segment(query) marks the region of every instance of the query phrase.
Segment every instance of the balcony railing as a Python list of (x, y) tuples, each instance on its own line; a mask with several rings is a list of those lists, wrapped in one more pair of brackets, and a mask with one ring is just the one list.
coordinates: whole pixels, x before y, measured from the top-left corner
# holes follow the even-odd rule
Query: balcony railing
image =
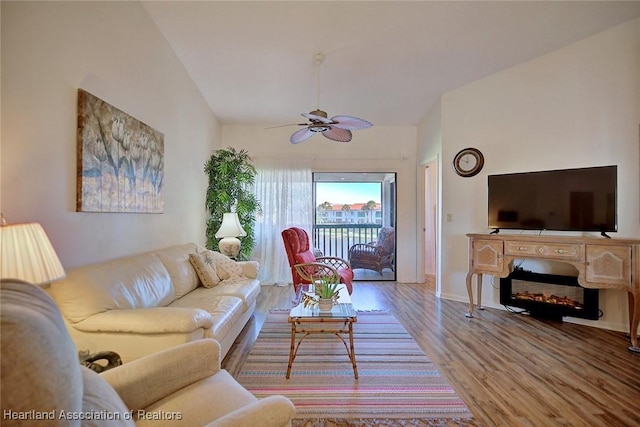
[(372, 242), (376, 241), (379, 231), (382, 226), (379, 224), (317, 224), (313, 226), (313, 241), (316, 249), (321, 250), (325, 256), (333, 256), (348, 259), (348, 252), (350, 247), (355, 244)]

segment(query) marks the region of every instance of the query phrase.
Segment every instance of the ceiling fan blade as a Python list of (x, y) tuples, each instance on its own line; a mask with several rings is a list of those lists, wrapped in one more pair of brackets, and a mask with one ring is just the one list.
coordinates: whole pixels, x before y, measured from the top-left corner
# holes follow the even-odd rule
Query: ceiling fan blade
[(338, 128), (352, 130), (359, 130), (368, 128), (374, 125), (368, 121), (356, 117), (348, 116), (334, 116), (332, 118), (333, 126)]
[(290, 142), (293, 144), (297, 144), (307, 140), (314, 136), (316, 132), (313, 132), (307, 128), (305, 128), (297, 131), (292, 134), (290, 138)]
[(331, 124), (332, 120), (325, 117), (310, 113), (302, 113), (301, 115), (313, 121), (318, 121), (324, 123)]
[(289, 124), (279, 125), (263, 128), (266, 129), (272, 129), (284, 127), (295, 126), (306, 126), (309, 124), (305, 123), (296, 123), (294, 124)]
[(352, 134), (350, 130), (334, 127), (330, 127), (332, 128), (322, 133), (326, 138), (339, 142), (349, 142), (352, 138)]

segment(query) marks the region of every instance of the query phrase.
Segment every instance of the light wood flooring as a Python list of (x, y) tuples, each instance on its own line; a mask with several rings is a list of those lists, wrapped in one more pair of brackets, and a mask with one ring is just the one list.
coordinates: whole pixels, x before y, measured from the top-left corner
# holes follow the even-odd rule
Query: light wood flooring
[[(576, 324), (540, 320), (496, 309), (477, 310), (473, 319), (465, 319), (466, 304), (435, 298), (432, 285), (398, 284), (394, 282), (355, 282), (352, 297), (356, 310), (382, 309), (391, 311), (414, 338), (467, 404), (478, 422), (485, 426), (600, 426), (607, 427), (640, 426), (640, 355), (628, 351), (629, 340), (625, 334)], [(223, 362), (223, 366), (233, 374), (237, 373), (256, 338), (269, 309), (290, 307), (293, 294), (292, 288), (271, 286), (262, 288), (256, 312)]]
[(387, 267), (380, 273), (374, 270), (358, 268), (353, 269), (354, 275), (354, 280), (359, 281), (395, 281), (395, 272)]

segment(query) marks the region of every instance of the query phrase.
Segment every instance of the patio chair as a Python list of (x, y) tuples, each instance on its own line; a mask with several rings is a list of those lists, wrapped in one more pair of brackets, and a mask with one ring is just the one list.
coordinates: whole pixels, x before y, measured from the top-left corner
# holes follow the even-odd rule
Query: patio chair
[[(292, 227), (282, 231), (282, 236), (292, 274), (294, 289), (297, 292), (300, 285), (312, 283), (312, 277), (317, 277), (326, 273), (336, 275), (340, 278), (340, 283), (344, 283), (350, 295), (352, 291), (353, 271), (348, 261), (338, 257), (324, 256), (316, 257), (311, 249), (309, 236), (305, 230), (297, 227)], [(300, 268), (296, 269), (296, 265), (302, 265)]]
[(384, 268), (390, 268), (393, 272), (394, 268), (395, 244), (395, 229), (391, 227), (384, 227), (380, 229), (376, 242), (372, 242), (364, 244), (356, 244), (350, 247), (349, 252), (349, 261), (353, 269), (360, 268), (377, 271), (381, 275)]

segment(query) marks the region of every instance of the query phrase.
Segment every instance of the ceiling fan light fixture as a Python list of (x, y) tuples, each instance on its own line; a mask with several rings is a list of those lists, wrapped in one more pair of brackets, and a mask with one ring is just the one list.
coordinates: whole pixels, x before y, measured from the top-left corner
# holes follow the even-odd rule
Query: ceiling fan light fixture
[(319, 68), (325, 58), (324, 54), (320, 53), (313, 56), (316, 64), (316, 87), (317, 109), (308, 113), (300, 114), (308, 119), (310, 123), (298, 125), (306, 127), (293, 133), (290, 138), (291, 144), (298, 144), (309, 139), (317, 133), (321, 133), (328, 139), (338, 142), (348, 142), (352, 140), (352, 130), (356, 130), (365, 129), (372, 126), (371, 122), (352, 116), (345, 116), (341, 115), (328, 118), (328, 114), (324, 111), (319, 109)]
[(330, 129), (331, 129), (331, 127), (324, 124), (313, 124), (308, 126), (308, 129), (313, 132), (324, 132)]

